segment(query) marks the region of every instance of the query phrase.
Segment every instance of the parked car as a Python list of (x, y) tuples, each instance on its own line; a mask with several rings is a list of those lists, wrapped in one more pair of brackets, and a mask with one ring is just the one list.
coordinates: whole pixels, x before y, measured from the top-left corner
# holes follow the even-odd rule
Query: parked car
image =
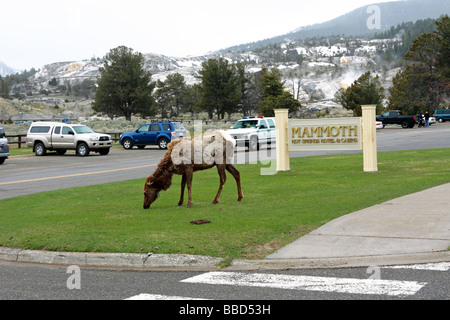
[(446, 121), (450, 120), (450, 109), (439, 109), (437, 110), (436, 110), (434, 115), (436, 120), (437, 121), (441, 123)]
[(8, 142), (6, 138), (5, 132), (3, 128), (0, 128), (0, 165), (4, 163), (6, 159), (10, 156), (9, 150), (9, 146)]
[(380, 129), (384, 128), (383, 122), (379, 121), (376, 121), (376, 129)]
[(169, 143), (173, 140), (187, 136), (186, 135), (186, 130), (182, 123), (178, 122), (159, 122), (157, 123), (152, 123), (144, 124), (134, 131), (121, 134), (119, 141), (124, 148), (128, 150), (136, 146), (141, 149), (148, 145), (158, 145), (160, 149), (167, 149)]
[(29, 128), (26, 139), (28, 147), (32, 147), (37, 156), (44, 156), (47, 150), (52, 151), (56, 151), (61, 155), (65, 154), (67, 150), (76, 150), (77, 155), (84, 157), (89, 155), (91, 151), (105, 155), (109, 154), (112, 143), (111, 136), (104, 134), (96, 133), (88, 127), (83, 125), (77, 125), (52, 122), (34, 122)]
[(430, 126), (432, 124), (436, 124), (436, 118), (433, 116), (432, 115), (429, 119)]
[(226, 131), (236, 140), (237, 146), (243, 146), (247, 147), (251, 151), (259, 150), (261, 144), (265, 144), (269, 145), (276, 143), (276, 137), (275, 118), (267, 118), (260, 116), (256, 117), (245, 117), (242, 119), (237, 121), (235, 125), (229, 130)]

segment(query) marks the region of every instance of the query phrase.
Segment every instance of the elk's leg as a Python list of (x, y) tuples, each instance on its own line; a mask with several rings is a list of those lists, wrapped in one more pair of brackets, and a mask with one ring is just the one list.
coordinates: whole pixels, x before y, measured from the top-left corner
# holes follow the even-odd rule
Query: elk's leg
[(227, 164), (226, 166), (226, 170), (231, 173), (236, 181), (237, 186), (238, 190), (238, 200), (236, 201), (240, 202), (243, 198), (243, 194), (242, 191), (240, 175), (239, 171), (231, 164)]
[(178, 206), (181, 206), (184, 202), (184, 195), (186, 184), (186, 175), (184, 174), (182, 175), (181, 188), (181, 193), (180, 200), (178, 204)]
[(188, 191), (188, 201), (187, 208), (189, 208), (191, 207), (193, 202), (192, 199), (192, 189), (193, 171), (193, 167), (188, 167), (187, 166), (185, 176), (186, 174), (186, 180)]
[(223, 189), (223, 187), (227, 179), (224, 165), (217, 165), (217, 167), (220, 179), (220, 185), (216, 196), (212, 203), (212, 204), (216, 204), (219, 203), (221, 193)]

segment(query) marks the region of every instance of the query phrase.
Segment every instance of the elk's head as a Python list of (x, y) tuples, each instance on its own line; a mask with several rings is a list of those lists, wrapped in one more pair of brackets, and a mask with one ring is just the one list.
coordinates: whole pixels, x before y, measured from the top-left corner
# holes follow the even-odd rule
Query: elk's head
[(154, 182), (154, 178), (152, 176), (147, 178), (144, 188), (144, 203), (143, 208), (145, 209), (149, 209), (151, 204), (159, 197), (159, 191), (162, 189), (155, 186)]

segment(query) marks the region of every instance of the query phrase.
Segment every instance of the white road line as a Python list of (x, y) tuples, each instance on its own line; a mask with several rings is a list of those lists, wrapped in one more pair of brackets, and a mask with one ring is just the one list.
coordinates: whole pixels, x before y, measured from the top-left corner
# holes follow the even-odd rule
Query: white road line
[(446, 271), (450, 270), (450, 262), (445, 262), (441, 263), (431, 263), (425, 264), (407, 265), (389, 266), (383, 268), (392, 269), (412, 269), (419, 270), (440, 271)]
[(206, 300), (204, 299), (198, 299), (186, 297), (172, 296), (159, 295), (151, 294), (141, 294), (125, 299), (126, 300), (170, 300), (174, 301), (179, 300)]
[(380, 280), (374, 279), (364, 279), (342, 278), (305, 276), (293, 276), (287, 275), (240, 273), (227, 272), (210, 272), (180, 281), (186, 283), (196, 283), (220, 285), (232, 285), (256, 287), (263, 287), (285, 289), (346, 293), (397, 296), (413, 295), (427, 284), (413, 281)]

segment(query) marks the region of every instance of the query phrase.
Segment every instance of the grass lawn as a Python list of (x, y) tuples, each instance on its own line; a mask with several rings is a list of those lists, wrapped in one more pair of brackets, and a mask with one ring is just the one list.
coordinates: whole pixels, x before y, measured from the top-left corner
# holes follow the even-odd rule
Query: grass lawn
[(10, 145), (10, 155), (13, 156), (28, 155), (33, 154), (33, 149), (31, 148), (24, 147), (20, 149), (19, 148), (15, 148)]
[[(434, 149), (378, 153), (379, 173), (363, 173), (363, 163), (362, 154), (327, 156), (291, 159), (291, 171), (271, 176), (260, 176), (261, 165), (237, 165), (241, 172), (244, 196), (242, 203), (237, 203), (237, 189), (233, 178), (229, 175), (219, 205), (211, 205), (219, 184), (217, 169), (195, 173), (193, 189), (194, 206), (190, 209), (178, 206), (181, 176), (174, 176), (172, 187), (161, 195), (148, 211), (142, 209), (144, 179), (29, 195), (0, 201), (0, 246), (61, 251), (153, 253), (170, 254), (179, 253), (205, 255), (230, 259), (242, 258), (253, 259), (261, 258), (335, 218), (401, 196), (450, 182), (450, 149)], [(207, 218), (212, 223), (194, 226), (190, 221)]]

